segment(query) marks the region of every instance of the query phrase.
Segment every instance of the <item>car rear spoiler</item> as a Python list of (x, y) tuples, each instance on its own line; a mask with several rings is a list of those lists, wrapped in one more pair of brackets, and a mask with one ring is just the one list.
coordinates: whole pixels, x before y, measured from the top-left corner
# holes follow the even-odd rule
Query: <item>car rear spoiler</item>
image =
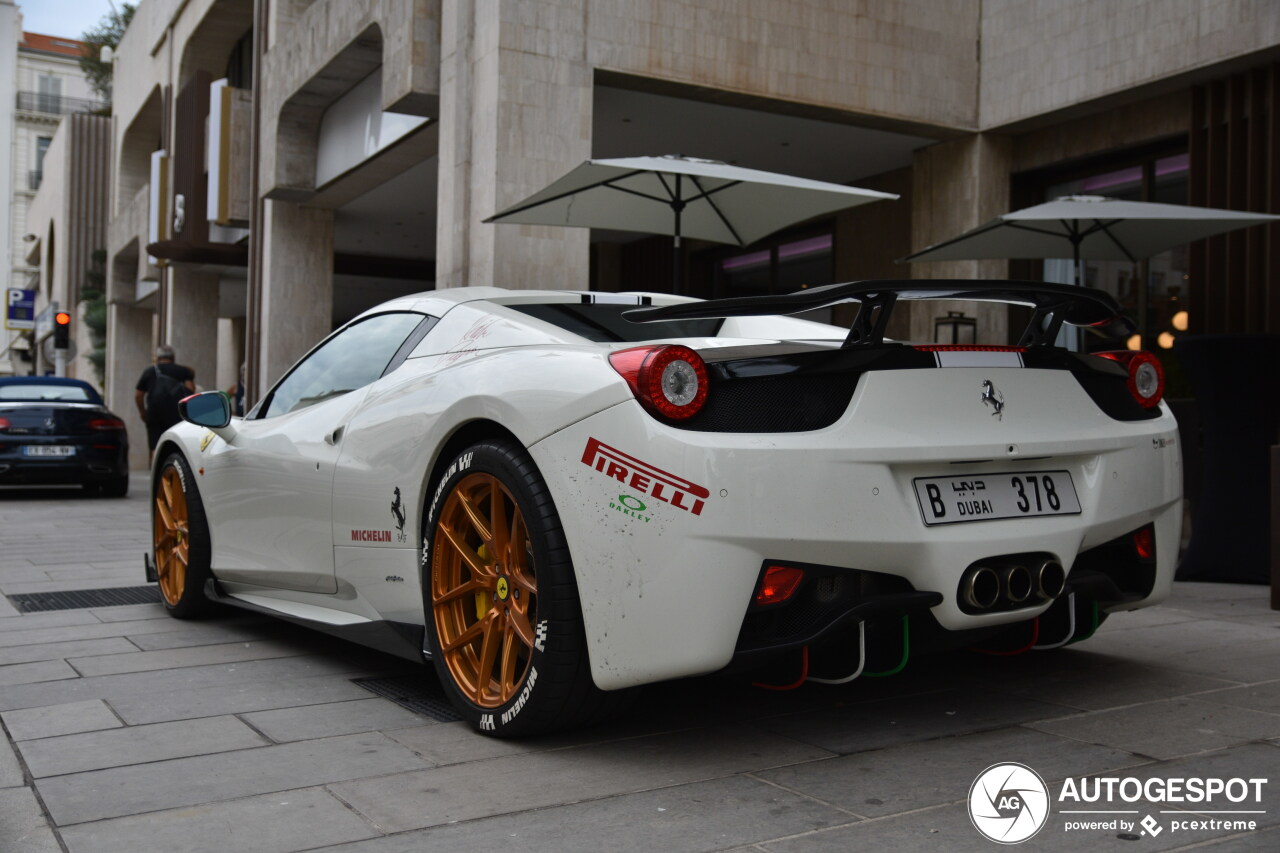
[(1018, 344), (1025, 346), (1052, 346), (1063, 323), (1098, 328), (1106, 327), (1110, 334), (1129, 334), (1136, 326), (1111, 295), (1097, 289), (1052, 283), (997, 280), (902, 280), (871, 280), (828, 285), (800, 290), (793, 293), (752, 297), (738, 297), (637, 309), (625, 312), (626, 319), (636, 322), (719, 318), (797, 313), (855, 301), (862, 306), (843, 345), (849, 347), (881, 344), (890, 314), (898, 300), (961, 300), (1026, 305), (1035, 311)]

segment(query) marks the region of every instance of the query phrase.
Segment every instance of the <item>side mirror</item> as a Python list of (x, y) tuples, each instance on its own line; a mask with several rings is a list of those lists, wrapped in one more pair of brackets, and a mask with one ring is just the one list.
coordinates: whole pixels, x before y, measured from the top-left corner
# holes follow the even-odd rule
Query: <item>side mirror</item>
[(185, 421), (215, 430), (227, 427), (231, 419), (231, 403), (226, 393), (221, 391), (209, 391), (192, 395), (181, 400), (178, 405), (179, 414)]

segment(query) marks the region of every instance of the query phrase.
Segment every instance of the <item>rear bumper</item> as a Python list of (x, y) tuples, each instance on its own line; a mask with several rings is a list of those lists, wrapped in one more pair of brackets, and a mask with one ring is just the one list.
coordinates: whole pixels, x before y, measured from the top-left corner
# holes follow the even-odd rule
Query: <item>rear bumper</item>
[(127, 444), (106, 449), (77, 446), (75, 455), (70, 457), (44, 458), (23, 456), (20, 447), (0, 447), (0, 485), (54, 485), (95, 484), (128, 475), (128, 455)]
[[(902, 582), (897, 592), (937, 593), (930, 615), (948, 632), (989, 627), (1032, 618), (1050, 607), (1048, 601), (1002, 612), (964, 613), (958, 602), (958, 584), (967, 566), (1004, 555), (1045, 553), (1070, 570), (1079, 555), (1152, 523), (1158, 550), (1152, 582), (1145, 596), (1116, 603), (1119, 610), (1151, 605), (1168, 595), (1180, 537), (1182, 471), (1175, 423), (1169, 414), (1133, 424), (1104, 417), (1070, 378), (1039, 371), (1003, 371), (996, 380), (1013, 406), (997, 423), (977, 398), (985, 371), (935, 370), (865, 376), (846, 415), (830, 428), (802, 433), (756, 434), (696, 433), (659, 424), (631, 401), (601, 412), (535, 445), (530, 450), (552, 489), (574, 559), (595, 680), (605, 689), (718, 670), (733, 658), (763, 564), (774, 561), (890, 576)], [(926, 526), (912, 484), (913, 478), (968, 475), (997, 476), (1044, 470), (1068, 470), (1081, 505), (1081, 513)]]

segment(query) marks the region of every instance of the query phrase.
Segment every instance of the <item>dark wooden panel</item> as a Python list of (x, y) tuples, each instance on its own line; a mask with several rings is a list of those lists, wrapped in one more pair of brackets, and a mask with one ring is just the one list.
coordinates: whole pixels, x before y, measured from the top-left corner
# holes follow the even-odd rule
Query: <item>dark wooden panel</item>
[[(1190, 138), (1190, 205), (1280, 214), (1280, 64), (1272, 64), (1192, 89), (1192, 126)], [(1189, 257), (1192, 333), (1280, 333), (1280, 294), (1275, 283), (1280, 274), (1280, 227), (1273, 225), (1236, 231), (1191, 245)]]

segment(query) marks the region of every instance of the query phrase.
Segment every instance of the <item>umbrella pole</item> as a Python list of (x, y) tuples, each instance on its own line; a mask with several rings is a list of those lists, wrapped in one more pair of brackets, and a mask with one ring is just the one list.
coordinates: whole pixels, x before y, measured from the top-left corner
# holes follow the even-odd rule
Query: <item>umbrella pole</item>
[(683, 282), (681, 256), (681, 214), (685, 204), (681, 196), (682, 175), (676, 173), (675, 180), (675, 196), (671, 203), (674, 215), (673, 258), (672, 265), (673, 277), (672, 284), (673, 294), (682, 295), (682, 288)]
[(1083, 286), (1085, 282), (1085, 277), (1080, 254), (1080, 244), (1082, 237), (1079, 233), (1078, 228), (1073, 230), (1071, 238), (1073, 249), (1073, 268), (1076, 286)]

